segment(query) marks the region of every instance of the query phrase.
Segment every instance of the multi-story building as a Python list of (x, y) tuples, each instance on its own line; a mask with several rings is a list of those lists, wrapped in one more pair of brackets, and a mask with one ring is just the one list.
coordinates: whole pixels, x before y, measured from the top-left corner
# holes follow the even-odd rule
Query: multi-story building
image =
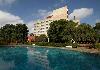
[(47, 34), (47, 30), (48, 30), (50, 26), (48, 25), (53, 21), (63, 19), (68, 20), (68, 11), (67, 6), (63, 7), (52, 11), (52, 13), (47, 17), (43, 20), (39, 20), (35, 21), (34, 28), (34, 32), (33, 33), (37, 36), (41, 35), (42, 34), (48, 35)]

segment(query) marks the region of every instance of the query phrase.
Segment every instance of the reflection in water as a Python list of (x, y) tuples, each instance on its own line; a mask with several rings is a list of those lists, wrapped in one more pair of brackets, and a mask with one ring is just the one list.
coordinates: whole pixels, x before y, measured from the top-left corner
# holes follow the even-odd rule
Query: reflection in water
[(9, 62), (5, 62), (4, 60), (0, 59), (0, 70), (9, 70), (14, 67), (15, 67), (14, 64), (14, 62), (13, 61)]
[(58, 49), (54, 48), (49, 49), (49, 48), (32, 47), (25, 47), (21, 48), (17, 47), (18, 48), (0, 48), (0, 70), (100, 70), (100, 55), (85, 53), (78, 52)]
[(62, 50), (57, 50), (59, 49), (55, 50), (56, 49), (52, 50), (51, 50), (49, 54), (48, 52), (48, 59), (50, 63), (50, 67), (54, 70), (100, 70), (100, 60), (99, 62), (100, 58), (100, 55), (96, 55), (95, 53), (95, 57), (93, 54), (85, 53), (78, 52), (65, 50), (66, 51)]
[(29, 60), (29, 62), (28, 60), (29, 64), (34, 65), (34, 69), (37, 70), (38, 67), (40, 69), (43, 70), (41, 69), (46, 70), (52, 70), (49, 66), (49, 61), (47, 59), (47, 54), (49, 50), (45, 50), (45, 53), (42, 53), (34, 48), (28, 48), (28, 54), (27, 52)]
[(0, 59), (2, 59), (0, 62), (1, 66), (0, 64), (0, 70), (4, 70), (2, 69), (7, 70), (27, 70), (26, 66), (27, 68), (26, 64), (27, 66), (27, 59), (28, 61), (27, 56), (27, 49), (25, 48), (7, 48), (5, 49), (0, 49), (1, 50), (2, 50), (0, 53)]

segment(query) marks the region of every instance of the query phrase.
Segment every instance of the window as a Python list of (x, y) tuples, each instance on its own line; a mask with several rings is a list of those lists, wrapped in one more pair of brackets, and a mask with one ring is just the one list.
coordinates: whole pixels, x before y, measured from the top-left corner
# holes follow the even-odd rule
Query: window
[(68, 15), (68, 10), (67, 13)]
[(47, 20), (46, 22), (48, 22)]
[(67, 17), (68, 19), (68, 14)]
[(40, 26), (45, 26), (43, 25), (42, 25)]
[(45, 28), (41, 28), (40, 30), (44, 29)]
[(48, 29), (48, 27), (45, 28)]
[(48, 25), (47, 23), (46, 25)]

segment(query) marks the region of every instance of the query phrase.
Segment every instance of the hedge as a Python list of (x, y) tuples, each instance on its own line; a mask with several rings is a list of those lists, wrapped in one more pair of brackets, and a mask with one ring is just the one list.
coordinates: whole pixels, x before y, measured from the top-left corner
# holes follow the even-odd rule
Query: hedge
[(69, 45), (71, 44), (63, 43), (55, 43), (43, 42), (38, 42), (36, 43), (35, 44), (35, 45), (42, 46), (47, 46), (60, 47), (64, 47), (68, 45)]

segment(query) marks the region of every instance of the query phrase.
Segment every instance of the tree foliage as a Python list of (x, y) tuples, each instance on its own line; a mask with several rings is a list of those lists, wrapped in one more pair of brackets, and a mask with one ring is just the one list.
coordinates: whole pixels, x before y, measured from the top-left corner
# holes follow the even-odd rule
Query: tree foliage
[(10, 24), (6, 24), (6, 25), (0, 28), (0, 44), (7, 44), (20, 42), (21, 43), (25, 42), (27, 38), (28, 30), (27, 26), (24, 24), (15, 24), (17, 25)]
[[(48, 31), (48, 36), (50, 40), (50, 42), (61, 43), (71, 43), (72, 38), (75, 42), (82, 43), (95, 43), (96, 41), (96, 33), (92, 26), (88, 24), (82, 23), (84, 24), (76, 25), (78, 24), (72, 21), (60, 20), (56, 21), (55, 21), (50, 24), (50, 27)], [(98, 25), (100, 24), (97, 24), (95, 28), (99, 29)]]
[(93, 28), (99, 30), (100, 30), (100, 22), (99, 22), (95, 24), (97, 25)]
[(38, 42), (47, 42), (48, 40), (47, 36), (45, 34), (41, 34), (38, 38), (38, 40), (37, 38)]
[(76, 23), (72, 21), (67, 21), (67, 22), (64, 29), (62, 33), (63, 37), (63, 39), (62, 37), (63, 42), (71, 43), (71, 41), (75, 36), (75, 30), (77, 26), (77, 23)]
[(76, 29), (75, 37), (74, 38), (77, 42), (82, 43), (94, 43), (96, 39), (94, 38), (96, 38), (96, 34), (93, 28), (93, 27), (88, 24), (82, 23), (84, 24), (80, 24)]
[(97, 42), (99, 42), (100, 44), (100, 22), (95, 24), (97, 25), (94, 27), (94, 29), (96, 33), (96, 38)]
[(20, 42), (26, 42), (27, 41), (28, 29), (26, 25), (24, 24), (16, 24), (16, 36), (17, 34), (16, 39), (17, 37), (16, 41), (17, 40)]
[(72, 21), (60, 20), (56, 21), (55, 21), (50, 24), (50, 27), (48, 31), (48, 37), (50, 38), (50, 42), (61, 43), (69, 42), (72, 37), (73, 31), (74, 33), (74, 29), (77, 24)]

